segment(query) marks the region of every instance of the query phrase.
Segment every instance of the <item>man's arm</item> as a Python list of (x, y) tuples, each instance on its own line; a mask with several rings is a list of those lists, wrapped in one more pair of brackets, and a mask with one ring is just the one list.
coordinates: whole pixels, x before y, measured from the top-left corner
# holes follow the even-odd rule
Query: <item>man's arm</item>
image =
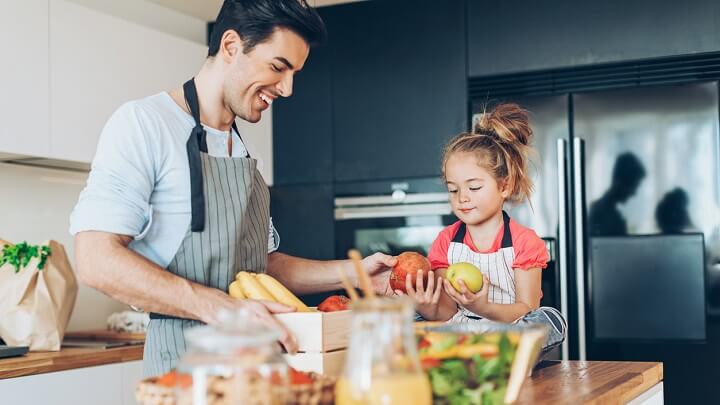
[(94, 288), (117, 300), (143, 308), (147, 312), (155, 312), (184, 318), (195, 319), (211, 324), (217, 322), (217, 314), (222, 309), (234, 310), (245, 307), (260, 322), (280, 328), (283, 334), (281, 340), (283, 344), (289, 352), (296, 352), (297, 345), (292, 335), (269, 313), (288, 312), (294, 309), (280, 303), (251, 300), (238, 300), (231, 297), (223, 291), (198, 284), (173, 274), (128, 248), (132, 238), (127, 236), (95, 231), (86, 231), (75, 234), (75, 249), (76, 271), (81, 282)]
[[(338, 271), (344, 272), (356, 287), (358, 283), (356, 273), (350, 260), (323, 261), (304, 259), (273, 251), (268, 257), (268, 265), (267, 272), (296, 294), (306, 294), (343, 289)], [(372, 276), (372, 281), (376, 292), (383, 294), (393, 294), (389, 289), (388, 279), (391, 267), (395, 265), (397, 258), (380, 253), (376, 253), (363, 259), (362, 264), (365, 271)]]
[(217, 310), (222, 307), (229, 307), (223, 301), (230, 301), (222, 296), (222, 292), (189, 281), (167, 271), (151, 261), (131, 250), (127, 247), (132, 240), (132, 237), (103, 232), (88, 231), (75, 234), (75, 252), (76, 268), (80, 281), (104, 293), (117, 300), (142, 308), (147, 312), (155, 312), (180, 317), (199, 320), (208, 323), (212, 322)]

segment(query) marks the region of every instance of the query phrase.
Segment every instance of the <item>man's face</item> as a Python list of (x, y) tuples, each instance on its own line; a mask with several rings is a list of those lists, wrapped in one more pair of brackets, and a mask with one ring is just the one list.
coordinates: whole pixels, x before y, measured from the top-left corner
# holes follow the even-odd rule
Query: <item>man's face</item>
[[(279, 28), (264, 42), (258, 44), (247, 54), (242, 53), (242, 41), (222, 47), (220, 52), (226, 52), (225, 58), (229, 65), (223, 88), (225, 106), (237, 116), (248, 122), (254, 123), (260, 120), (262, 112), (272, 104), (273, 100), (280, 96), (288, 97), (292, 94), (293, 80), (294, 74), (302, 68), (309, 54), (309, 46), (300, 36), (289, 30)], [(231, 51), (233, 45), (235, 50)]]

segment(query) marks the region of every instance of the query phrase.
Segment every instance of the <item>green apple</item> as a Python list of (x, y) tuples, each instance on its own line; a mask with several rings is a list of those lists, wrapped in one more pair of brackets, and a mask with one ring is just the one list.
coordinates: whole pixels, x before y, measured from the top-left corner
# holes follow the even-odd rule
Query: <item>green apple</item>
[(446, 272), (445, 277), (459, 293), (461, 290), (459, 282), (458, 284), (458, 279), (462, 279), (464, 283), (471, 292), (475, 293), (481, 290), (483, 285), (483, 276), (481, 270), (471, 263), (463, 262), (459, 263), (455, 263), (449, 266)]

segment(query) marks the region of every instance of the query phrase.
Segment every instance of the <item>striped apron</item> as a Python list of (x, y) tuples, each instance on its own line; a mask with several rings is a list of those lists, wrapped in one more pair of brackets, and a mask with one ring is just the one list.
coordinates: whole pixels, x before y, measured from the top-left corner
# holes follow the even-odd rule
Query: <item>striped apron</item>
[[(464, 262), (475, 264), (489, 280), (488, 295), (488, 302), (498, 304), (511, 304), (516, 303), (514, 270), (513, 265), (515, 257), (510, 226), (510, 218), (507, 213), (503, 211), (503, 218), (504, 230), (500, 249), (493, 253), (479, 253), (472, 250), (464, 241), (467, 230), (466, 223), (461, 223), (448, 248), (448, 264)], [(549, 327), (549, 334), (542, 352), (546, 352), (562, 343), (565, 338), (567, 326), (564, 318), (559, 311), (551, 307), (541, 307), (536, 310), (530, 312), (513, 323), (520, 324), (530, 324), (539, 323)], [(461, 306), (458, 311), (449, 322), (464, 322), (489, 321)]]
[[(179, 276), (200, 284), (226, 291), (238, 271), (266, 272), (267, 254), (270, 198), (268, 189), (257, 167), (257, 161), (249, 157), (235, 158), (221, 158), (208, 155), (207, 150), (206, 136), (199, 117), (199, 106), (194, 80), (190, 79), (184, 86), (185, 98), (196, 124), (190, 137), (187, 146), (190, 169), (192, 217), (190, 226), (178, 251), (166, 269)], [(185, 329), (202, 324), (198, 321), (151, 313), (144, 351), (144, 376), (162, 375), (175, 367), (178, 359), (187, 349), (183, 333)]]

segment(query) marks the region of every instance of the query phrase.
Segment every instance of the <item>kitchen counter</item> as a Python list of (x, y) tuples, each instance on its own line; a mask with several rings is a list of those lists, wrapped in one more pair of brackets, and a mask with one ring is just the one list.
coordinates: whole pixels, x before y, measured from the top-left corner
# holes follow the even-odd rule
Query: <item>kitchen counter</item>
[(550, 361), (542, 364), (533, 373), (532, 377), (524, 384), (517, 404), (622, 404), (638, 399), (638, 403), (642, 403), (643, 398), (638, 398), (644, 394), (648, 396), (653, 393), (662, 395), (663, 367), (662, 363), (651, 362), (577, 361)]
[[(662, 398), (663, 364), (653, 362), (549, 361), (541, 364), (523, 386), (517, 404), (556, 404), (561, 403), (584, 404), (623, 404), (635, 400), (642, 404), (642, 397), (654, 392)], [(0, 360), (0, 379), (4, 379), (73, 369), (141, 360), (143, 356), (143, 344), (109, 349), (85, 348), (64, 348), (58, 352), (31, 352), (24, 356)]]
[(135, 345), (104, 349), (98, 348), (63, 348), (57, 352), (29, 352), (25, 356), (0, 359), (0, 379), (33, 375), (73, 369), (142, 360), (144, 345)]

